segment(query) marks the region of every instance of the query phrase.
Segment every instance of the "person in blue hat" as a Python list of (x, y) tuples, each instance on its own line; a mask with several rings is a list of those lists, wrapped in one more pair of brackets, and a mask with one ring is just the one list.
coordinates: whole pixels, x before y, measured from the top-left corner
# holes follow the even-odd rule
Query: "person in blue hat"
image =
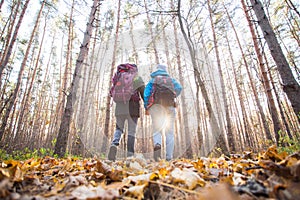
[(162, 64), (158, 64), (155, 71), (150, 74), (151, 78), (147, 84), (144, 91), (144, 106), (146, 110), (146, 114), (150, 114), (151, 115), (153, 131), (154, 156), (154, 160), (157, 161), (161, 158), (162, 134), (163, 130), (165, 132), (166, 140), (166, 160), (170, 160), (173, 159), (174, 143), (174, 126), (176, 114), (176, 98), (180, 95), (182, 88), (181, 84), (171, 77), (167, 71), (167, 66)]

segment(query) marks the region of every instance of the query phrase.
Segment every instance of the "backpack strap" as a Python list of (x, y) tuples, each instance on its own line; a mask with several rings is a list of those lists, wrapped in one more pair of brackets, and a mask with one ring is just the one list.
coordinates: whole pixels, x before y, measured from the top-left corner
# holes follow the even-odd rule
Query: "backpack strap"
[(154, 97), (156, 89), (156, 85), (157, 79), (156, 81), (157, 76), (153, 78), (154, 81), (153, 82), (151, 90), (151, 93), (148, 100), (148, 104), (146, 109), (148, 109), (153, 105), (155, 101)]

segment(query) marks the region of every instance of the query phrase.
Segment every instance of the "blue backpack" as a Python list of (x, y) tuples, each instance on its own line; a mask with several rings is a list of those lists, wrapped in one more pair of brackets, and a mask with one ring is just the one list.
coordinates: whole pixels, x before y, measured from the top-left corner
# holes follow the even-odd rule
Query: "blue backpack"
[(137, 72), (137, 66), (134, 64), (130, 64), (126, 63), (128, 64), (122, 64), (118, 65), (117, 70), (117, 71), (113, 77), (112, 82), (113, 82), (113, 86), (111, 88), (110, 92), (112, 99), (113, 97), (114, 102), (119, 103), (119, 102), (126, 103), (130, 101), (131, 99), (134, 100), (139, 100), (139, 96), (133, 85), (134, 81), (135, 76), (136, 78)]
[(153, 86), (151, 95), (149, 98), (149, 103), (148, 108), (152, 106), (154, 104), (159, 104), (163, 106), (175, 106), (175, 102), (176, 94), (173, 82), (171, 77), (169, 76), (159, 76), (161, 75), (154, 77), (154, 82), (152, 86), (152, 88)]

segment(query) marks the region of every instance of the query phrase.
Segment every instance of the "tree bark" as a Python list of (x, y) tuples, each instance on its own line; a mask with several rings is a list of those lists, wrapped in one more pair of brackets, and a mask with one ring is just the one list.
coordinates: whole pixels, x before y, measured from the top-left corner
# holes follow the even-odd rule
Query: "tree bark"
[(147, 20), (149, 28), (151, 38), (154, 52), (156, 64), (159, 64), (159, 58), (156, 45), (156, 41), (153, 31), (152, 26), (153, 22), (151, 22), (151, 18), (150, 17), (148, 8), (146, 0), (144, 0), (144, 4), (146, 12)]
[[(225, 139), (223, 135), (220, 130), (217, 120), (213, 112), (212, 106), (203, 80), (202, 81), (201, 75), (198, 69), (198, 66), (196, 60), (196, 52), (192, 45), (191, 44), (190, 40), (187, 35), (184, 29), (182, 20), (181, 11), (181, 0), (178, 0), (178, 7), (177, 5), (178, 13), (178, 17), (181, 30), (181, 31), (188, 46), (194, 72), (196, 75), (196, 77), (204, 99), (205, 101), (206, 108), (208, 112), (211, 124), (213, 134), (216, 139), (216, 147), (220, 147), (222, 150), (224, 154), (229, 154)], [(188, 147), (186, 155), (189, 158), (191, 158), (191, 153), (193, 152)]]
[[(188, 109), (184, 109), (188, 107), (186, 102), (185, 85), (185, 81), (183, 75), (183, 69), (181, 60), (181, 56), (179, 44), (178, 34), (177, 27), (175, 22), (176, 18), (173, 18), (172, 22), (174, 31), (174, 35), (176, 52), (176, 56), (177, 68), (179, 76), (179, 81), (181, 84), (183, 89), (180, 96), (182, 115), (183, 116), (179, 118), (179, 121), (184, 123), (179, 123), (184, 127), (184, 131), (179, 131), (178, 134), (181, 134), (181, 138), (185, 136), (185, 145), (187, 149), (188, 147), (188, 154), (192, 154), (193, 156), (193, 150), (191, 145), (192, 145), (189, 126)], [(199, 149), (201, 149), (202, 142), (203, 140), (202, 136), (199, 130), (199, 143)], [(171, 0), (171, 9), (175, 11), (175, 8), (173, 0)]]
[[(2, 77), (3, 70), (5, 69), (7, 65), (11, 55), (13, 47), (17, 38), (18, 33), (22, 22), (30, 0), (26, 0), (26, 1), (23, 8), (22, 9), (19, 19), (17, 24), (13, 35), (9, 45), (8, 48), (7, 53), (4, 58), (2, 62), (1, 61), (0, 70), (0, 77)], [(0, 130), (0, 141), (2, 137), (2, 127)]]
[(4, 0), (1, 0), (0, 3), (0, 11), (1, 11), (3, 3), (4, 3)]
[[(23, 72), (20, 70), (18, 78), (18, 82), (14, 90), (13, 95), (9, 103), (6, 111), (2, 118), (2, 123), (0, 129), (0, 141), (2, 140), (6, 127), (11, 111), (16, 100), (19, 92)], [(25, 3), (24, 7), (21, 14), (14, 33), (6, 56), (4, 60), (1, 64), (0, 69), (0, 78), (1, 76), (3, 71), (7, 64), (11, 54), (14, 43), (18, 34), (19, 29), (21, 24), (28, 5), (30, 0), (27, 0)], [(26, 62), (26, 60), (23, 60), (23, 62)]]
[[(299, 117), (300, 113), (300, 87), (294, 77), (291, 69), (284, 54), (276, 37), (274, 30), (273, 30), (269, 21), (265, 13), (264, 9), (260, 0), (250, 0), (254, 11), (257, 17), (258, 23), (264, 35), (264, 37), (267, 43), (272, 56), (276, 64), (278, 70), (281, 77), (283, 89), (290, 101), (294, 111)], [(300, 121), (300, 116), (298, 120)]]
[[(109, 94), (109, 92), (107, 92), (106, 107), (106, 114), (105, 121), (104, 126), (105, 124), (104, 130), (104, 134), (103, 141), (101, 149), (101, 152), (104, 153), (107, 151), (108, 140), (109, 136), (109, 128), (111, 116), (111, 105), (110, 107), (111, 101), (111, 97)], [(117, 20), (115, 36), (113, 51), (111, 68), (110, 71), (109, 75), (110, 79), (109, 83), (109, 87), (111, 87), (112, 83), (112, 78), (113, 72), (115, 68), (115, 57), (116, 59), (118, 41), (120, 25), (120, 14), (121, 4), (121, 0), (119, 0), (118, 3)]]
[(55, 149), (54, 153), (58, 155), (59, 157), (63, 157), (65, 155), (67, 148), (67, 144), (69, 136), (70, 131), (70, 127), (73, 113), (74, 113), (74, 108), (76, 101), (78, 86), (80, 80), (80, 76), (82, 68), (82, 66), (86, 57), (88, 53), (89, 48), (89, 44), (92, 33), (93, 25), (93, 23), (95, 19), (95, 14), (98, 6), (100, 6), (100, 0), (94, 0), (93, 3), (89, 17), (89, 18), (83, 40), (78, 57), (76, 61), (75, 71), (74, 71), (72, 83), (70, 88), (70, 92), (67, 97), (67, 100), (63, 116), (57, 138), (57, 141), (55, 145)]
[[(3, 63), (5, 58), (7, 55), (9, 48), (10, 42), (12, 35), (13, 30), (14, 28), (15, 22), (17, 19), (17, 15), (20, 9), (19, 8), (21, 5), (21, 1), (15, 1), (11, 7), (11, 13), (7, 21), (7, 22), (3, 28), (2, 32), (1, 33), (1, 38), (5, 38), (1, 53), (1, 63)], [(4, 37), (4, 33), (6, 25), (8, 25), (7, 32), (7, 33)], [(1, 74), (0, 72), (0, 79), (2, 78), (3, 72), (3, 70)], [(1, 81), (0, 83), (1, 85)]]
[(239, 119), (241, 118), (238, 118), (240, 123), (239, 123), (241, 127), (240, 131), (239, 135), (240, 134), (243, 139), (244, 143), (244, 145), (242, 145), (242, 148), (248, 147), (250, 143), (248, 137), (246, 137), (244, 133), (247, 133), (249, 129), (249, 124), (245, 107), (244, 100), (242, 93), (241, 87), (239, 82), (238, 79), (237, 69), (235, 69), (233, 57), (233, 55), (228, 38), (227, 34), (225, 34), (230, 56), (231, 63), (234, 76), (235, 85), (236, 85), (239, 103), (241, 108), (242, 116), (242, 120)]
[[(246, 7), (245, 0), (241, 0), (244, 12), (246, 16), (252, 37), (253, 42), (258, 61), (259, 66), (263, 85), (264, 87), (265, 93), (267, 97), (268, 101), (269, 109), (273, 121), (273, 125), (275, 132), (278, 131), (279, 127), (279, 121), (278, 117), (276, 113), (276, 108), (272, 93), (270, 82), (268, 77), (267, 70), (263, 62), (263, 57), (261, 52), (260, 51), (259, 45), (257, 39), (257, 35), (255, 34), (255, 30), (252, 23), (248, 12)], [(271, 141), (273, 140), (272, 137), (271, 133), (268, 127), (266, 120), (266, 118), (263, 112), (260, 113), (263, 115), (261, 115), (264, 127), (265, 127), (266, 134), (266, 138)]]
[(218, 71), (220, 76), (221, 89), (222, 97), (224, 105), (225, 112), (226, 128), (228, 140), (228, 143), (230, 151), (236, 151), (233, 136), (232, 131), (232, 127), (230, 118), (229, 113), (229, 107), (226, 95), (225, 88), (225, 84), (222, 70), (220, 58), (219, 53), (218, 43), (216, 35), (214, 23), (213, 18), (213, 10), (211, 9), (210, 0), (207, 1), (208, 6), (210, 21), (213, 36), (213, 40), (214, 46), (217, 62)]

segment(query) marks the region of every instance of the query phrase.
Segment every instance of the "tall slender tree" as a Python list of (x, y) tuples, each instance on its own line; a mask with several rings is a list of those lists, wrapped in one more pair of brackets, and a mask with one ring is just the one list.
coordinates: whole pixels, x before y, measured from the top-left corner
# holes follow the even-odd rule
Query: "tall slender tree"
[[(0, 78), (2, 75), (3, 71), (8, 63), (12, 53), (12, 50), (13, 48), (18, 35), (19, 31), (21, 25), (25, 14), (30, 0), (26, 0), (23, 7), (20, 15), (14, 32), (8, 47), (7, 53), (4, 58), (0, 65)], [(1, 134), (2, 134), (2, 130), (0, 130), (0, 134)], [(0, 139), (2, 136), (0, 135)]]
[[(21, 1), (13, 1), (12, 3), (10, 16), (9, 16), (5, 25), (3, 28), (1, 35), (2, 38), (6, 29), (7, 26), (7, 31), (5, 36), (5, 40), (1, 43), (3, 43), (2, 50), (0, 58), (1, 58), (1, 63), (4, 62), (5, 59), (7, 55), (8, 51), (10, 47), (9, 47), (11, 43), (10, 43), (13, 32), (14, 26), (17, 19), (17, 15), (18, 15), (20, 9), (18, 8), (22, 5)], [(0, 79), (2, 76), (2, 74), (0, 74)], [(16, 41), (11, 41), (14, 42)]]
[[(13, 92), (12, 97), (9, 102), (5, 113), (2, 118), (2, 123), (0, 129), (0, 141), (1, 141), (4, 134), (9, 117), (11, 113), (11, 111), (14, 105), (18, 95), (21, 83), (22, 76), (23, 74), (22, 70), (21, 70), (18, 77), (18, 83), (15, 88)], [(0, 69), (0, 78), (3, 71), (6, 66), (11, 55), (12, 50), (13, 46), (18, 34), (19, 29), (21, 24), (28, 5), (29, 4), (29, 0), (26, 1), (18, 22), (10, 44), (9, 47), (7, 54), (4, 60), (1, 64)], [(25, 63), (27, 60), (28, 59), (23, 59), (23, 63), (21, 67), (21, 69), (23, 65), (23, 69), (25, 67)], [(31, 45), (29, 42), (29, 46)], [(39, 19), (38, 17), (37, 22)]]
[[(109, 128), (111, 116), (111, 105), (110, 107), (111, 101), (111, 97), (109, 94), (109, 92), (107, 92), (106, 103), (106, 108), (104, 128), (104, 134), (103, 141), (102, 145), (101, 150), (102, 153), (106, 152), (108, 143), (109, 132)], [(111, 68), (110, 67), (109, 77), (111, 77), (112, 77), (114, 69), (115, 69), (116, 57), (117, 51), (118, 41), (120, 26), (120, 20), (121, 4), (121, 0), (118, 1), (117, 19), (115, 36), (114, 43), (112, 59)], [(112, 84), (112, 79), (110, 78), (109, 85), (109, 89)]]
[[(37, 75), (37, 71), (40, 66), (40, 60), (42, 49), (44, 42), (45, 35), (46, 31), (47, 23), (44, 23), (44, 24), (41, 41), (39, 45), (38, 53), (36, 59), (35, 64), (33, 69), (32, 74), (29, 80), (28, 81), (28, 87), (24, 95), (23, 104), (23, 109), (21, 113), (22, 117), (20, 115), (19, 121), (23, 121), (24, 113), (25, 110), (28, 110), (29, 105), (31, 101), (32, 94), (32, 90), (36, 75)], [(23, 144), (25, 140), (24, 140), (27, 136), (23, 134), (19, 134), (21, 133), (21, 126), (22, 125), (18, 126), (17, 133), (18, 137), (16, 138), (21, 144), (23, 140)], [(43, 5), (41, 6), (41, 10), (43, 9)], [(45, 17), (46, 19), (47, 17), (47, 13)], [(43, 4), (45, 3), (41, 3)]]
[(4, 0), (1, 0), (0, 3), (0, 11), (4, 2)]
[[(183, 88), (182, 92), (180, 96), (181, 106), (183, 109), (181, 109), (182, 111), (182, 117), (179, 118), (180, 122), (182, 119), (182, 124), (184, 128), (184, 132), (180, 131), (177, 133), (182, 135), (177, 137), (180, 137), (178, 138), (185, 137), (186, 148), (192, 145), (191, 142), (190, 138), (190, 133), (188, 113), (188, 109), (184, 109), (186, 108), (188, 107), (186, 101), (185, 82), (183, 74), (182, 60), (181, 55), (179, 41), (178, 26), (176, 23), (176, 19), (174, 16), (172, 19), (172, 23), (174, 31), (175, 46), (176, 52), (175, 50), (177, 68), (179, 76), (179, 80)], [(202, 146), (203, 139), (202, 135), (200, 131), (200, 126), (197, 126), (197, 134), (199, 142), (199, 149), (201, 149), (201, 144)], [(175, 6), (173, 0), (171, 0), (171, 8), (174, 12), (175, 10)], [(199, 124), (200, 122), (199, 117), (197, 117), (198, 121), (198, 125), (201, 125)], [(188, 151), (192, 151), (192, 155), (193, 153), (192, 149)], [(197, 107), (199, 108), (199, 104)], [(189, 134), (188, 136), (185, 135)]]
[[(178, 18), (180, 26), (181, 31), (184, 37), (186, 43), (188, 47), (193, 67), (193, 69), (197, 79), (196, 81), (197, 81), (201, 90), (202, 95), (205, 101), (207, 111), (208, 111), (209, 116), (213, 134), (216, 139), (216, 146), (220, 147), (222, 149), (223, 153), (227, 154), (229, 153), (224, 136), (221, 132), (215, 114), (214, 114), (210, 99), (209, 98), (208, 93), (203, 80), (202, 80), (198, 65), (196, 59), (196, 51), (194, 47), (191, 42), (191, 40), (186, 32), (182, 21), (181, 10), (181, 0), (178, 0), (177, 8), (178, 10)], [(186, 157), (191, 158), (191, 154), (192, 152), (190, 148), (188, 148), (186, 152)]]
[[(258, 38), (256, 32), (255, 34), (255, 29), (252, 22), (249, 14), (249, 10), (247, 9), (245, 0), (241, 0), (242, 5), (249, 27), (251, 33), (255, 51), (257, 56), (259, 68), (260, 70), (262, 81), (266, 95), (268, 100), (269, 110), (270, 111), (273, 122), (274, 131), (278, 133), (279, 129), (279, 120), (277, 115), (276, 108), (269, 80), (266, 67), (264, 64), (263, 60), (263, 56), (261, 52), (257, 38)], [(267, 124), (266, 117), (262, 109), (260, 104), (258, 104), (258, 108), (259, 108), (262, 119), (263, 124), (265, 128), (266, 138), (271, 141), (273, 141), (272, 136)]]
[[(298, 115), (300, 115), (300, 86), (295, 79), (292, 71), (286, 58), (278, 41), (274, 31), (267, 17), (263, 6), (260, 0), (250, 0), (253, 9), (256, 15), (258, 23), (264, 35), (264, 37), (267, 43), (272, 56), (275, 62), (281, 78), (282, 82), (283, 89), (290, 101), (295, 113)], [(300, 122), (300, 117), (298, 119)]]
[(148, 26), (152, 42), (151, 40), (151, 42), (153, 47), (155, 59), (155, 61), (158, 65), (159, 62), (159, 58), (157, 48), (156, 41), (154, 33), (152, 26), (153, 22), (149, 13), (148, 5), (147, 0), (144, 0), (144, 5), (146, 13)]
[(212, 31), (214, 47), (215, 51), (215, 55), (217, 60), (217, 65), (220, 78), (221, 88), (222, 98), (224, 105), (225, 112), (226, 128), (228, 139), (229, 146), (230, 150), (235, 151), (235, 145), (234, 145), (231, 122), (229, 114), (229, 108), (228, 101), (226, 96), (225, 85), (222, 69), (219, 53), (219, 49), (218, 44), (215, 27), (215, 23), (213, 19), (213, 10), (209, 0), (207, 0), (207, 2), (209, 13), (211, 27)]
[(96, 15), (96, 11), (100, 4), (101, 0), (94, 0), (93, 3), (90, 14), (89, 13), (89, 18), (84, 36), (83, 41), (80, 47), (80, 51), (77, 59), (72, 81), (70, 89), (70, 92), (67, 97), (67, 100), (63, 116), (57, 138), (57, 141), (55, 145), (55, 149), (54, 153), (61, 157), (65, 155), (67, 148), (68, 141), (70, 130), (70, 126), (72, 118), (74, 111), (74, 107), (76, 102), (78, 86), (80, 79), (81, 70), (85, 60), (88, 53), (91, 36), (92, 35), (93, 25)]

